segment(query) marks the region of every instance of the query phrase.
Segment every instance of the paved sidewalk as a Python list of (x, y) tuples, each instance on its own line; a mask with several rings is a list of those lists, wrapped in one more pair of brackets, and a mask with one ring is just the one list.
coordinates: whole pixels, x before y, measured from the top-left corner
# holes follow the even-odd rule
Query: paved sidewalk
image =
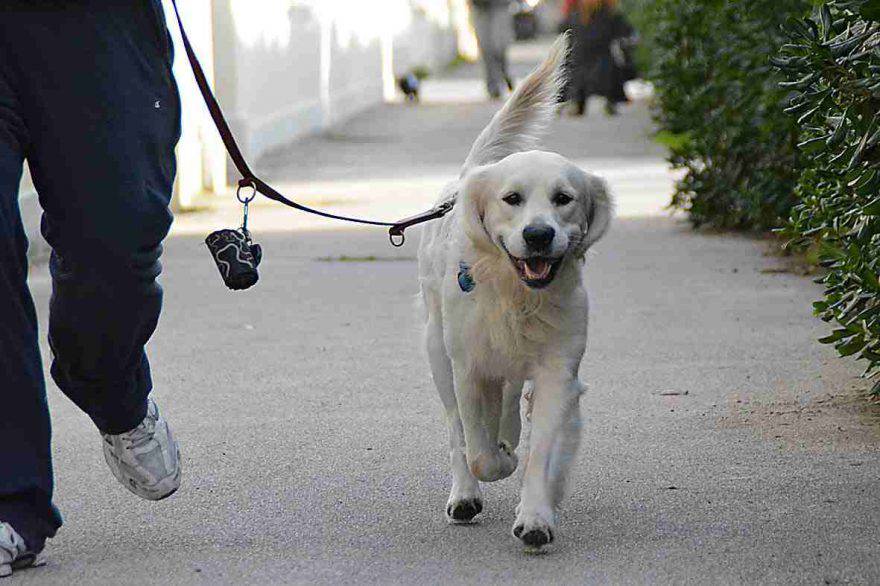
[[(201, 241), (205, 232), (237, 219), (233, 206), (180, 218), (165, 255), (166, 309), (151, 348), (159, 404), (174, 426), (183, 450), (184, 486), (176, 496), (160, 503), (139, 502), (115, 482), (102, 460), (99, 435), (54, 386), (51, 390), (59, 505), (67, 522), (46, 553), (47, 567), (20, 573), (12, 584), (365, 583), (439, 584), (728, 583), (880, 583), (880, 463), (876, 418), (853, 398), (859, 369), (814, 342), (827, 328), (810, 315), (810, 303), (821, 291), (806, 278), (774, 272), (780, 260), (762, 255), (762, 243), (735, 236), (696, 234), (664, 211), (672, 181), (658, 147), (650, 145), (647, 109), (641, 101), (611, 120), (594, 111), (586, 120), (559, 119), (547, 145), (607, 176), (617, 194), (620, 216), (585, 268), (592, 297), (591, 340), (582, 373), (590, 388), (583, 400), (584, 438), (557, 541), (544, 555), (526, 555), (509, 533), (517, 500), (516, 478), (487, 486), (483, 520), (475, 526), (448, 526), (442, 514), (449, 487), (445, 426), (420, 345), (414, 237), (403, 250), (388, 247), (383, 231), (330, 225), (264, 202), (254, 209), (253, 230), (266, 249), (261, 283), (250, 292), (225, 291)], [(326, 135), (292, 145), (259, 162), (267, 177), (312, 202), (344, 212), (398, 218), (423, 209), (456, 171), (475, 136), (497, 106), (465, 100), (459, 103), (379, 106)], [(48, 276), (41, 270), (31, 280), (44, 325), (49, 290)], [(479, 87), (474, 66), (449, 78), (465, 87)], [(517, 70), (526, 69), (536, 50), (525, 46)], [(443, 97), (443, 80), (425, 90)]]

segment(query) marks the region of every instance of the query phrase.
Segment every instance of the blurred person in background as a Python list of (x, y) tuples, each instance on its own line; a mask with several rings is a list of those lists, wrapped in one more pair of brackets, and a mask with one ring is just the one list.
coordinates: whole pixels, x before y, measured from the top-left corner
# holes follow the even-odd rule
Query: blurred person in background
[(569, 58), (569, 80), (566, 97), (573, 105), (573, 114), (580, 116), (585, 115), (589, 96), (596, 95), (605, 97), (605, 112), (609, 115), (616, 115), (618, 104), (629, 101), (624, 90), (624, 82), (635, 77), (630, 57), (622, 50), (621, 40), (632, 37), (634, 33), (632, 26), (617, 9), (617, 0), (564, 0), (562, 30), (571, 30), (572, 48)]
[(493, 99), (499, 99), (504, 88), (513, 90), (513, 84), (508, 72), (506, 51), (513, 38), (513, 19), (510, 0), (469, 0), (476, 34), (485, 69), (486, 85), (489, 96)]

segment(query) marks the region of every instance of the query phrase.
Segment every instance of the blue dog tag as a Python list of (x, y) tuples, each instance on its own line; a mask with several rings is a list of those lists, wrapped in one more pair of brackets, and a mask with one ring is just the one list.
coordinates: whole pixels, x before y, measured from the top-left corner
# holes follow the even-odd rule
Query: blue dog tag
[(476, 284), (470, 273), (470, 267), (467, 263), (459, 262), (459, 270), (457, 278), (459, 286), (463, 292), (468, 293), (472, 291), (475, 288)]

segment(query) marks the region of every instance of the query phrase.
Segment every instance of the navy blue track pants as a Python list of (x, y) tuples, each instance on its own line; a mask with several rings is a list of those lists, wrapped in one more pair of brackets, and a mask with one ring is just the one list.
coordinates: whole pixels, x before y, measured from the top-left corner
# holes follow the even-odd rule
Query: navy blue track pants
[(163, 296), (159, 284), (161, 244), (172, 222), (169, 204), (175, 171), (174, 148), (180, 133), (180, 101), (171, 69), (172, 49), (159, 0), (3, 1), (0, 5), (0, 521), (10, 522), (32, 549), (41, 549), (62, 523), (53, 499), (50, 429), (34, 305), (27, 286), (27, 243), (19, 210), (18, 193), (23, 164), (27, 160), (43, 212), (41, 229), (51, 248), (52, 290), (48, 336), (53, 357), (51, 373), (59, 388), (106, 433), (121, 433), (138, 425), (144, 416), (152, 381), (144, 347), (157, 325)]

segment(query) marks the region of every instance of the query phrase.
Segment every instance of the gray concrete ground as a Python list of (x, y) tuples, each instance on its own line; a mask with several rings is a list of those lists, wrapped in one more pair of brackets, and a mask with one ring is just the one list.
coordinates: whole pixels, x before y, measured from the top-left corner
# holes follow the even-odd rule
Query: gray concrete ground
[[(581, 374), (591, 388), (582, 401), (586, 429), (557, 541), (542, 555), (526, 555), (510, 535), (518, 489), (515, 477), (486, 487), (486, 512), (474, 526), (447, 526), (442, 513), (449, 486), (445, 428), (420, 345), (414, 240), (401, 250), (388, 247), (383, 231), (328, 225), (265, 203), (255, 209), (254, 229), (267, 250), (260, 284), (248, 293), (225, 291), (200, 238), (236, 215), (232, 206), (181, 218), (165, 256), (166, 309), (150, 350), (155, 369), (156, 397), (179, 436), (184, 458), (184, 487), (164, 503), (141, 502), (117, 485), (102, 461), (99, 436), (86, 419), (52, 386), (58, 502), (67, 523), (46, 551), (47, 567), (19, 573), (15, 584), (362, 583), (474, 584), (691, 583), (880, 583), (880, 509), (877, 505), (880, 464), (876, 419), (856, 397), (858, 368), (814, 342), (826, 328), (809, 314), (820, 289), (806, 278), (776, 271), (781, 259), (763, 256), (764, 244), (737, 236), (698, 234), (662, 211), (672, 185), (658, 149), (649, 143), (645, 103), (636, 103), (616, 118), (559, 119), (548, 146), (608, 176), (618, 195), (621, 216), (585, 267), (593, 302), (590, 345)], [(324, 136), (296, 143), (261, 162), (268, 178), (338, 211), (400, 217), (425, 207), (458, 165), (496, 105), (466, 102), (381, 106)], [(44, 321), (50, 283), (42, 270), (33, 273), (33, 289)], [(453, 87), (437, 81), (425, 91), (440, 96), (464, 80), (479, 88), (472, 66), (456, 73)], [(534, 51), (520, 50), (522, 71)]]

